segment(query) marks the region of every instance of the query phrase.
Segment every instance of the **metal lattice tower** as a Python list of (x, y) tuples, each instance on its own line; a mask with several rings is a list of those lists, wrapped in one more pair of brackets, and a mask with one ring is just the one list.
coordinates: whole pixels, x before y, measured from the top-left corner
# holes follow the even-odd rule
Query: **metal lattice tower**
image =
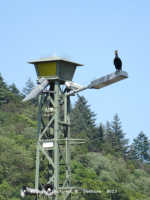
[[(63, 87), (66, 81), (71, 81), (77, 66), (82, 66), (81, 64), (75, 63), (55, 56), (47, 59), (43, 59), (31, 62), (28, 62), (34, 64), (37, 74), (39, 80), (42, 77), (46, 78), (49, 82), (49, 89), (44, 93), (39, 96), (38, 124), (37, 146), (36, 163), (35, 189), (43, 188), (43, 185), (40, 179), (40, 165), (45, 157), (48, 161), (48, 180), (44, 185), (48, 184), (52, 184), (56, 190), (56, 194), (52, 196), (46, 196), (55, 200), (59, 199), (60, 192), (63, 196), (63, 200), (71, 199), (71, 192), (75, 189), (81, 190), (83, 188), (71, 187), (71, 166), (70, 162), (71, 156), (70, 149), (70, 145), (78, 143), (75, 139), (70, 139), (70, 96), (65, 95), (69, 90)], [(59, 177), (59, 165), (65, 165), (66, 171), (66, 177), (64, 182), (60, 186)], [(63, 191), (68, 190), (70, 191), (67, 194)], [(60, 119), (60, 111), (62, 116)], [(78, 142), (82, 144), (82, 141)], [(63, 109), (59, 108), (63, 107)]]

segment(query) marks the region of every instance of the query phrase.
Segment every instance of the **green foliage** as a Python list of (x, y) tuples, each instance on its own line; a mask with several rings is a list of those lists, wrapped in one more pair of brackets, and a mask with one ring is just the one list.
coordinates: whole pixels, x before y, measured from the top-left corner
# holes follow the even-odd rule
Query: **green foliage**
[(104, 130), (101, 122), (99, 129), (99, 140), (102, 142), (104, 142)]
[(37, 121), (38, 117), (37, 115), (38, 111), (38, 108), (33, 106), (28, 107), (30, 106), (26, 107), (28, 108), (24, 108), (24, 107), (20, 109), (22, 115), (23, 115), (34, 121)]
[[(111, 195), (107, 193), (105, 192), (107, 192), (107, 188), (101, 181), (88, 179), (86, 178), (85, 178), (81, 181), (83, 182), (82, 184), (82, 188), (85, 188), (85, 191), (88, 191), (88, 193), (86, 193), (83, 195), (86, 200), (94, 200), (92, 199), (101, 200), (111, 200)], [(93, 193), (95, 192), (99, 191), (98, 192), (100, 191), (102, 193)]]
[(136, 139), (132, 140), (134, 141), (133, 144), (134, 149), (137, 156), (140, 160), (140, 161), (144, 162), (142, 161), (150, 161), (150, 156), (148, 151), (149, 151), (150, 146), (150, 142), (146, 136), (143, 132), (140, 132)]
[[(7, 104), (10, 102), (14, 102), (14, 104), (18, 104), (21, 100), (21, 97), (16, 95), (10, 91), (8, 91), (5, 96), (5, 100)], [(5, 106), (6, 106), (6, 105), (5, 104)]]
[(5, 198), (4, 197), (0, 195), (0, 200), (5, 200)]
[(7, 87), (6, 83), (5, 83), (3, 78), (0, 72), (0, 104), (1, 106), (6, 103), (5, 97), (7, 92)]
[(20, 91), (19, 90), (14, 83), (8, 87), (8, 91), (9, 89), (13, 94), (18, 95), (20, 94)]
[(89, 142), (89, 150), (92, 152), (102, 152), (105, 148), (105, 132), (104, 127), (102, 123), (101, 122), (99, 126), (95, 128), (95, 131), (91, 134), (92, 136), (91, 140)]
[[(22, 182), (27, 183), (30, 181), (32, 182), (33, 178), (32, 171), (33, 167), (33, 163), (32, 158), (30, 154), (30, 152), (26, 151), (24, 147), (21, 147), (15, 143), (15, 141), (6, 137), (2, 137), (1, 135), (0, 140), (0, 183), (4, 182), (2, 181), (4, 180), (8, 182), (11, 186), (15, 187), (17, 183), (18, 184), (22, 184)], [(25, 172), (29, 171), (28, 172), (28, 173)]]
[(37, 137), (37, 128), (29, 127), (31, 126), (26, 126), (22, 132), (23, 137), (27, 140), (35, 140)]
[(93, 169), (96, 173), (98, 175), (98, 179), (104, 183), (106, 182), (108, 186), (108, 182), (114, 183), (121, 184), (124, 189), (128, 191), (131, 195), (136, 196), (136, 192), (140, 192), (147, 196), (150, 196), (149, 179), (150, 176), (143, 170), (139, 169), (135, 169), (133, 162), (129, 159), (126, 163), (122, 158), (117, 158), (113, 156), (107, 155), (109, 156), (102, 156), (101, 154), (92, 152), (94, 153), (87, 153), (88, 163), (88, 167)]
[[(114, 120), (111, 122), (107, 122), (105, 127), (101, 122), (98, 127), (95, 124), (95, 113), (91, 111), (86, 99), (82, 96), (78, 96), (78, 100), (72, 108), (71, 106), (71, 134), (73, 138), (89, 139), (89, 142), (81, 145), (71, 145), (71, 156), (72, 160), (71, 165), (72, 169), (71, 174), (72, 186), (79, 186), (89, 191), (101, 191), (101, 193), (84, 193), (82, 196), (82, 200), (99, 200), (127, 200), (150, 199), (150, 167), (148, 164), (150, 153), (148, 149), (149, 142), (147, 137), (142, 133), (140, 133), (128, 150), (128, 142), (123, 132), (120, 120), (117, 114), (114, 116)], [(0, 120), (1, 124), (0, 131), (0, 200), (19, 200), (23, 198), (20, 195), (20, 189), (24, 183), (29, 187), (34, 188), (36, 154), (37, 121), (37, 113), (38, 109), (32, 101), (23, 103), (21, 101), (23, 97), (13, 82), (13, 84), (8, 87), (0, 74), (0, 106)], [(41, 153), (40, 158), (44, 160), (40, 166), (40, 180), (43, 185), (47, 180), (47, 160)], [(33, 89), (34, 83), (29, 79), (24, 90), (24, 96), (28, 94)], [(65, 176), (65, 167), (60, 164), (60, 182), (64, 184)], [(27, 196), (23, 199), (27, 200), (34, 199), (34, 197)], [(53, 170), (49, 170), (49, 173), (53, 174)], [(65, 163), (61, 160), (61, 164)], [(116, 189), (117, 193), (113, 193)], [(60, 117), (63, 118), (63, 113)]]
[(93, 171), (95, 170), (84, 168), (82, 164), (78, 163), (75, 159), (74, 161), (72, 161), (71, 165), (72, 173), (74, 173), (76, 177), (77, 182), (79, 183), (82, 178), (84, 178), (97, 179), (96, 173)]
[(107, 152), (113, 154), (111, 155), (121, 156), (119, 155), (124, 156), (125, 156), (127, 151), (128, 147), (127, 145), (129, 140), (124, 138), (125, 137), (125, 133), (122, 132), (124, 131), (120, 128), (122, 128), (121, 123), (119, 120), (120, 120), (117, 114), (114, 116), (114, 120), (110, 123), (111, 122), (107, 122), (106, 127), (106, 135), (105, 140), (107, 148)]
[(132, 172), (130, 173), (134, 173), (135, 169), (134, 163), (130, 160), (128, 160), (126, 161), (127, 169), (128, 169)]
[(8, 190), (9, 188), (9, 190), (13, 190), (13, 186), (12, 188), (11, 185), (10, 185), (6, 182), (4, 180), (0, 186), (0, 193), (2, 193)]
[(132, 144), (129, 148), (129, 149), (128, 153), (126, 157), (128, 158), (126, 159), (134, 160), (138, 160), (139, 158), (137, 154), (136, 150), (135, 150), (133, 145)]
[(89, 105), (87, 105), (87, 101), (83, 96), (79, 96), (78, 94), (78, 100), (75, 104), (74, 108), (72, 108), (71, 115), (71, 126), (73, 127), (73, 131), (75, 135), (76, 134), (84, 131), (89, 138), (91, 138), (91, 133), (94, 131), (95, 127), (95, 120), (97, 119), (93, 118), (97, 115), (95, 113), (90, 110)]
[(23, 115), (19, 115), (15, 116), (17, 117), (19, 121), (28, 122), (26, 123), (33, 127), (37, 127), (37, 121), (33, 121), (31, 120), (27, 117)]
[(6, 195), (10, 195), (12, 193), (13, 189), (13, 188), (8, 182), (4, 181), (0, 184), (0, 195), (4, 195), (2, 196)]
[(0, 122), (3, 123), (7, 121), (9, 119), (10, 115), (6, 112), (0, 110)]
[[(80, 186), (86, 190), (90, 192), (86, 193), (85, 191), (84, 195), (83, 195), (86, 200), (99, 199), (115, 199), (119, 200), (125, 199), (123, 200), (130, 199), (130, 196), (132, 196), (132, 192), (131, 195), (129, 195), (127, 190), (126, 190), (119, 184), (118, 184), (114, 181), (110, 180), (105, 182), (106, 181), (101, 182), (100, 180), (97, 180), (97, 177), (93, 170), (84, 168), (81, 164), (76, 161), (73, 161), (72, 164), (72, 171), (73, 183), (77, 185), (78, 186)], [(94, 193), (98, 191), (101, 191), (101, 193)], [(114, 192), (117, 191), (116, 193)]]

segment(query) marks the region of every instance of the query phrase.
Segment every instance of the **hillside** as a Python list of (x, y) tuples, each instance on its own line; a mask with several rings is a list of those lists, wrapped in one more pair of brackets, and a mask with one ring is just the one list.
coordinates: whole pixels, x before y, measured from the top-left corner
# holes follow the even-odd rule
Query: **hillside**
[[(88, 143), (81, 145), (76, 145), (72, 146), (71, 153), (72, 162), (71, 163), (72, 185), (83, 187), (92, 192), (87, 194), (83, 194), (81, 199), (92, 200), (125, 200), (150, 199), (150, 169), (149, 160), (150, 162), (149, 140), (143, 132), (137, 133), (137, 137), (131, 146), (127, 145), (129, 140), (125, 137), (119, 117), (116, 113), (112, 121), (113, 122), (107, 122), (105, 125), (99, 122), (99, 125), (95, 125), (96, 115), (90, 108), (86, 99), (82, 96), (78, 96), (78, 100), (71, 108), (71, 132), (72, 138), (85, 138), (90, 139)], [(0, 74), (0, 160), (0, 200), (5, 200), (34, 199), (34, 197), (27, 196), (23, 198), (20, 195), (20, 190), (23, 185), (34, 188), (35, 174), (36, 145), (37, 129), (37, 111), (38, 113), (37, 99), (23, 103), (21, 102), (25, 95), (29, 93), (34, 86), (31, 80), (27, 82), (22, 94), (14, 84), (10, 85), (10, 86), (5, 83), (3, 78)], [(46, 177), (46, 167), (41, 169), (42, 173), (42, 180), (45, 181)], [(64, 176), (64, 171), (63, 167), (60, 167), (60, 180), (63, 180)], [(101, 193), (95, 193), (92, 191), (101, 191)]]

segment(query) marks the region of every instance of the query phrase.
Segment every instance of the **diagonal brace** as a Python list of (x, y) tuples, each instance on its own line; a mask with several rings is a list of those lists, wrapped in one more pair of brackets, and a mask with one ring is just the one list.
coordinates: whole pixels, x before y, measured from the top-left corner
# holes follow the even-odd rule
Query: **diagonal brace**
[(47, 125), (44, 129), (42, 133), (40, 134), (40, 138), (39, 139), (43, 138), (42, 137), (45, 133), (50, 125), (53, 121), (54, 120), (54, 116), (53, 116), (50, 121), (49, 121)]
[(65, 200), (67, 200), (68, 196), (71, 194), (72, 190), (72, 187), (64, 199)]
[(48, 160), (50, 164), (54, 167), (55, 167), (53, 161), (52, 160), (48, 155), (42, 146), (39, 144), (39, 147), (42, 152)]

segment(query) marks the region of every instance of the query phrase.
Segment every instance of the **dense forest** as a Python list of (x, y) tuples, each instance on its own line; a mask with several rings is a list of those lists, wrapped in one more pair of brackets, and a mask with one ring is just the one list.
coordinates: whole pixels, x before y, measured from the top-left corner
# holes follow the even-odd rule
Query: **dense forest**
[[(84, 138), (90, 140), (86, 143), (81, 145), (73, 145), (71, 151), (71, 177), (73, 186), (79, 186), (91, 191), (101, 191), (101, 193), (97, 193), (83, 194), (81, 199), (92, 200), (125, 200), (150, 199), (150, 142), (144, 132), (137, 133), (137, 137), (133, 141), (132, 145), (129, 145), (129, 139), (127, 139), (122, 127), (118, 114), (112, 115), (112, 121), (105, 124), (100, 123), (96, 125), (96, 113), (90, 110), (90, 106), (84, 96), (79, 95), (76, 104), (71, 106), (71, 138)], [(37, 119), (38, 107), (36, 98), (30, 101), (22, 103), (22, 100), (35, 86), (30, 77), (25, 84), (25, 87), (20, 92), (15, 84), (9, 85), (5, 82), (1, 74), (0, 75), (0, 159), (0, 200), (17, 200), (26, 199), (24, 200), (34, 199), (34, 197), (27, 196), (22, 198), (19, 191), (24, 183), (29, 187), (34, 188), (35, 174), (36, 147), (37, 127)], [(60, 166), (60, 180), (64, 175), (64, 171)], [(43, 180), (44, 178), (46, 169), (42, 168)]]

